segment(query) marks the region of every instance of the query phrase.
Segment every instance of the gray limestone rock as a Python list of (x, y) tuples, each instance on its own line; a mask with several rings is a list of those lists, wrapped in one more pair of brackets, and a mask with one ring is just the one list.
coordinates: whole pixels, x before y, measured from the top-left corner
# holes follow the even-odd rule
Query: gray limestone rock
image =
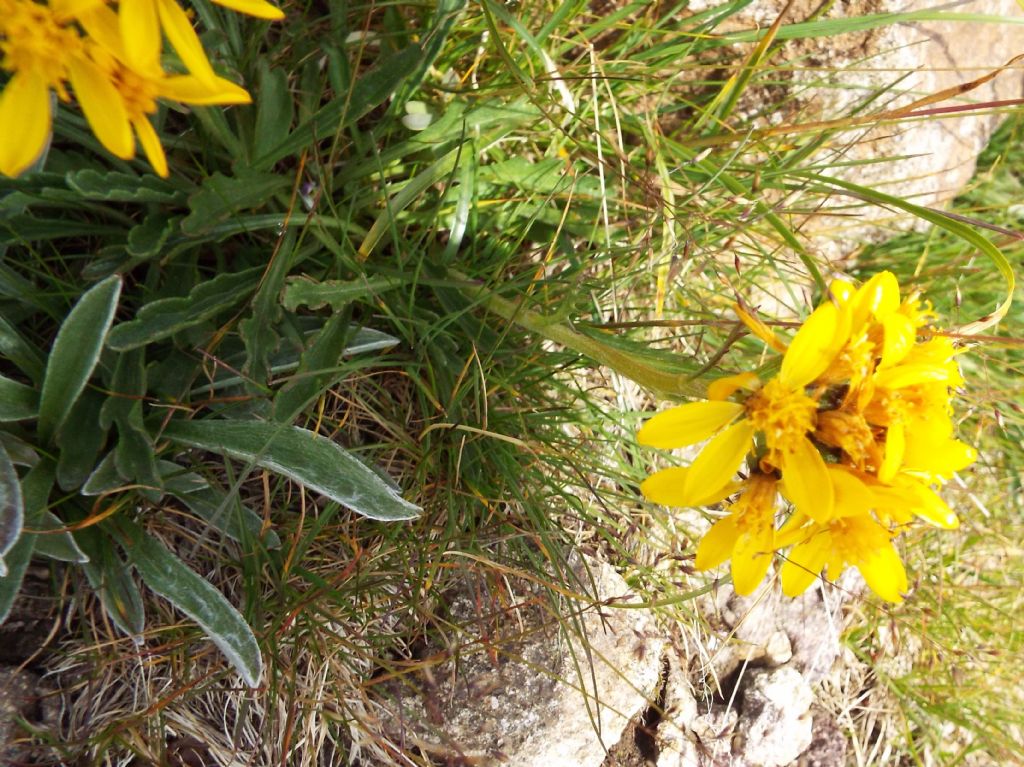
[[(593, 604), (577, 603), (575, 624), (569, 621), (565, 632), (535, 586), (509, 579), (518, 596), (515, 607), (496, 615), (480, 615), (479, 599), (468, 593), (454, 596), (450, 601), (451, 625), (477, 626), (477, 635), (463, 634), (455, 648), (429, 647), (423, 655), (445, 661), (423, 664), (406, 678), (389, 686), (393, 736), (396, 741), (413, 744), (440, 761), (459, 759), (482, 765), (513, 765), (517, 767), (598, 767), (636, 714), (647, 709), (661, 688), (664, 638), (647, 609), (617, 609), (615, 603), (639, 601), (622, 579), (609, 565), (588, 563), (598, 597)], [(583, 643), (574, 632), (586, 634)]]

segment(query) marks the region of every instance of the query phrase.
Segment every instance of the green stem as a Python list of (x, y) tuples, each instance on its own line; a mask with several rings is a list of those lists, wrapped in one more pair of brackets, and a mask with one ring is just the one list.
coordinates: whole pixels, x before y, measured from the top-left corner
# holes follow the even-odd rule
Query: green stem
[(478, 284), (468, 281), (462, 289), (479, 300), (484, 307), (507, 321), (515, 324), (526, 330), (586, 356), (595, 362), (611, 369), (655, 393), (671, 397), (681, 396), (699, 398), (704, 397), (704, 387), (693, 380), (688, 374), (668, 372), (657, 368), (629, 353), (616, 349), (578, 331), (568, 322), (553, 319), (526, 308), (523, 301), (513, 302), (496, 295)]

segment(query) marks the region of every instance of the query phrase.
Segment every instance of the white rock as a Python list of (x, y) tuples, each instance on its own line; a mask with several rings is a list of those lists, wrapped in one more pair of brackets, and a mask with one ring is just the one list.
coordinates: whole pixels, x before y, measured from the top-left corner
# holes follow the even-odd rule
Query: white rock
[(812, 737), (812, 717), (810, 707), (813, 701), (813, 692), (801, 674), (792, 668), (783, 667), (775, 670), (755, 672), (743, 693), (742, 713), (737, 726), (739, 737), (735, 749), (739, 753), (738, 762), (753, 767), (782, 767), (790, 764), (811, 745)]
[(777, 666), (781, 665), (789, 661), (793, 657), (792, 644), (786, 632), (781, 630), (773, 633), (769, 638), (765, 646), (765, 659), (771, 664)]
[[(963, 21), (917, 21), (883, 26), (873, 30), (786, 42), (771, 64), (780, 64), (793, 109), (787, 114), (761, 118), (766, 125), (780, 121), (799, 124), (835, 119), (851, 113), (871, 96), (884, 93), (858, 114), (904, 107), (925, 96), (968, 83), (1000, 68), (1024, 49), (1024, 25)], [(940, 206), (954, 197), (972, 177), (977, 156), (1003, 118), (985, 108), (836, 132), (814, 161), (837, 161), (850, 164), (834, 172), (857, 184), (872, 187), (923, 206)], [(898, 231), (925, 226), (924, 222), (900, 211), (867, 205), (851, 197), (836, 197), (826, 208), (801, 220), (795, 216), (791, 223), (811, 238), (812, 248), (831, 258), (841, 258), (867, 240), (882, 241)], [(978, 104), (1021, 97), (1023, 84), (1019, 68), (1011, 68), (979, 87), (930, 107)], [(937, 8), (933, 0), (876, 0), (870, 3), (834, 3), (825, 18), (917, 11)], [(719, 33), (768, 26), (775, 21), (788, 0), (755, 0), (716, 29)], [(956, 4), (955, 13), (1022, 18), (1022, 8), (1013, 0), (976, 0)], [(783, 23), (798, 23), (822, 6), (819, 0), (797, 0)], [(720, 4), (718, 0), (690, 0), (688, 10), (695, 13)], [(793, 197), (789, 205), (800, 207), (800, 201)]]

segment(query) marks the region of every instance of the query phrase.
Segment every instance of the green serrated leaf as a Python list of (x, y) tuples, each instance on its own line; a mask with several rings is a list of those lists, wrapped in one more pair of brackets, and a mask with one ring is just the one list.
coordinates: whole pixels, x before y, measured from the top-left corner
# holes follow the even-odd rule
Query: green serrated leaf
[(360, 118), (376, 106), (384, 102), (419, 65), (423, 57), (422, 49), (417, 45), (412, 45), (382, 59), (376, 67), (362, 74), (350, 89), (332, 100), (299, 126), (284, 140), (256, 160), (254, 164), (259, 167), (269, 167), (279, 160), (301, 150), (317, 140), (331, 137)]
[(194, 513), (225, 535), (239, 543), (246, 544), (261, 540), (267, 549), (278, 549), (281, 544), (278, 535), (272, 530), (263, 531), (263, 519), (247, 506), (241, 503), (235, 494), (228, 494), (219, 488), (208, 487), (202, 490), (185, 493), (170, 492)]
[(145, 628), (144, 608), (141, 593), (132, 576), (130, 568), (121, 560), (111, 539), (94, 525), (77, 531), (74, 535), (77, 544), (88, 558), (82, 567), (93, 590), (97, 594), (104, 609), (118, 629), (130, 636), (139, 636)]
[(24, 506), (20, 483), (13, 463), (5, 450), (0, 446), (0, 577), (7, 574), (3, 558), (6, 553), (15, 545), (21, 535), (24, 521)]
[(289, 277), (283, 293), (282, 303), (288, 311), (294, 311), (301, 305), (313, 309), (329, 306), (337, 312), (353, 300), (370, 296), (399, 287), (407, 283), (407, 279), (388, 277), (376, 277), (344, 281), (331, 280), (319, 282), (306, 277)]
[(35, 389), (0, 375), (0, 422), (8, 422), (35, 418), (38, 413), (38, 396)]
[(131, 563), (147, 586), (157, 594), (166, 599), (198, 624), (223, 653), (249, 687), (258, 686), (262, 670), (262, 658), (254, 634), (239, 612), (206, 580), (191, 570), (164, 546), (135, 525), (122, 521), (122, 528), (125, 532), (124, 548)]
[(185, 297), (177, 297), (157, 300), (143, 306), (132, 321), (119, 324), (110, 330), (107, 340), (107, 346), (118, 351), (130, 350), (168, 337), (176, 333), (204, 322), (247, 298), (258, 282), (263, 268), (257, 267), (235, 273), (222, 274), (208, 281), (201, 282)]
[(140, 259), (147, 259), (158, 255), (168, 239), (179, 227), (182, 217), (169, 214), (162, 210), (156, 210), (146, 216), (142, 222), (131, 228), (128, 232), (126, 243), (126, 249), (129, 254)]
[(105, 397), (94, 389), (86, 389), (75, 403), (57, 434), (56, 442), (60, 451), (57, 467), (57, 480), (60, 487), (67, 492), (80, 486), (89, 476), (96, 466), (97, 460), (107, 436), (108, 428), (101, 425), (101, 410)]
[(65, 319), (56, 337), (48, 360), (40, 397), (38, 431), (43, 441), (49, 441), (64, 421), (86, 384), (98, 360), (104, 339), (113, 319), (122, 284), (120, 277), (114, 275), (97, 284), (84, 294)]
[(336, 443), (314, 433), (297, 427), (253, 421), (206, 420), (185, 422), (172, 422), (166, 427), (163, 436), (177, 442), (246, 461), (252, 464), (281, 474), (371, 519), (389, 521), (412, 519), (421, 513), (421, 509), (400, 496), (372, 470)]
[(55, 560), (79, 564), (84, 564), (90, 560), (78, 545), (71, 533), (66, 529), (64, 524), (53, 512), (46, 511), (37, 522), (37, 528), (40, 532), (36, 536), (35, 553), (42, 555)]
[[(346, 356), (393, 348), (399, 343), (398, 339), (385, 333), (367, 328), (359, 328), (348, 341), (342, 355)], [(240, 357), (236, 360), (230, 358), (226, 360), (226, 367), (219, 370), (214, 382), (194, 388), (190, 394), (194, 396), (243, 384), (246, 380), (242, 377), (226, 371), (228, 367), (236, 369), (244, 365), (244, 358)], [(290, 346), (275, 353), (269, 360), (269, 373), (276, 376), (293, 371), (299, 366), (300, 352)]]
[(289, 186), (289, 179), (278, 174), (259, 172), (248, 169), (240, 169), (235, 177), (228, 177), (218, 172), (206, 178), (200, 189), (189, 197), (190, 214), (181, 222), (181, 229), (185, 234), (194, 235), (201, 234), (239, 211), (261, 206), (276, 194)]
[(172, 183), (151, 174), (140, 176), (117, 172), (102, 172), (90, 169), (67, 173), (66, 179), (68, 186), (87, 199), (108, 201), (146, 203), (168, 203), (180, 201), (185, 197), (183, 191), (173, 187)]
[[(6, 620), (19, 591), (37, 539), (36, 535), (21, 535), (4, 557), (6, 572), (0, 579), (0, 625)], [(53, 485), (55, 468), (51, 461), (41, 461), (21, 480), (20, 489), (24, 507), (24, 524), (28, 527), (34, 527), (47, 507), (50, 491)]]

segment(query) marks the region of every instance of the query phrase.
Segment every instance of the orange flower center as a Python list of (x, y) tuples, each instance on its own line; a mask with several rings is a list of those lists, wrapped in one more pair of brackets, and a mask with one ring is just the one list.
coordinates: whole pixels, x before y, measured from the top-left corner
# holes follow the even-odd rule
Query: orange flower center
[(153, 81), (138, 74), (117, 62), (111, 74), (111, 81), (123, 99), (126, 110), (130, 118), (139, 118), (144, 115), (156, 112), (158, 91)]
[(833, 410), (818, 413), (815, 438), (822, 443), (842, 450), (853, 465), (861, 471), (876, 470), (881, 464), (882, 456), (873, 431), (862, 414), (843, 410)]

